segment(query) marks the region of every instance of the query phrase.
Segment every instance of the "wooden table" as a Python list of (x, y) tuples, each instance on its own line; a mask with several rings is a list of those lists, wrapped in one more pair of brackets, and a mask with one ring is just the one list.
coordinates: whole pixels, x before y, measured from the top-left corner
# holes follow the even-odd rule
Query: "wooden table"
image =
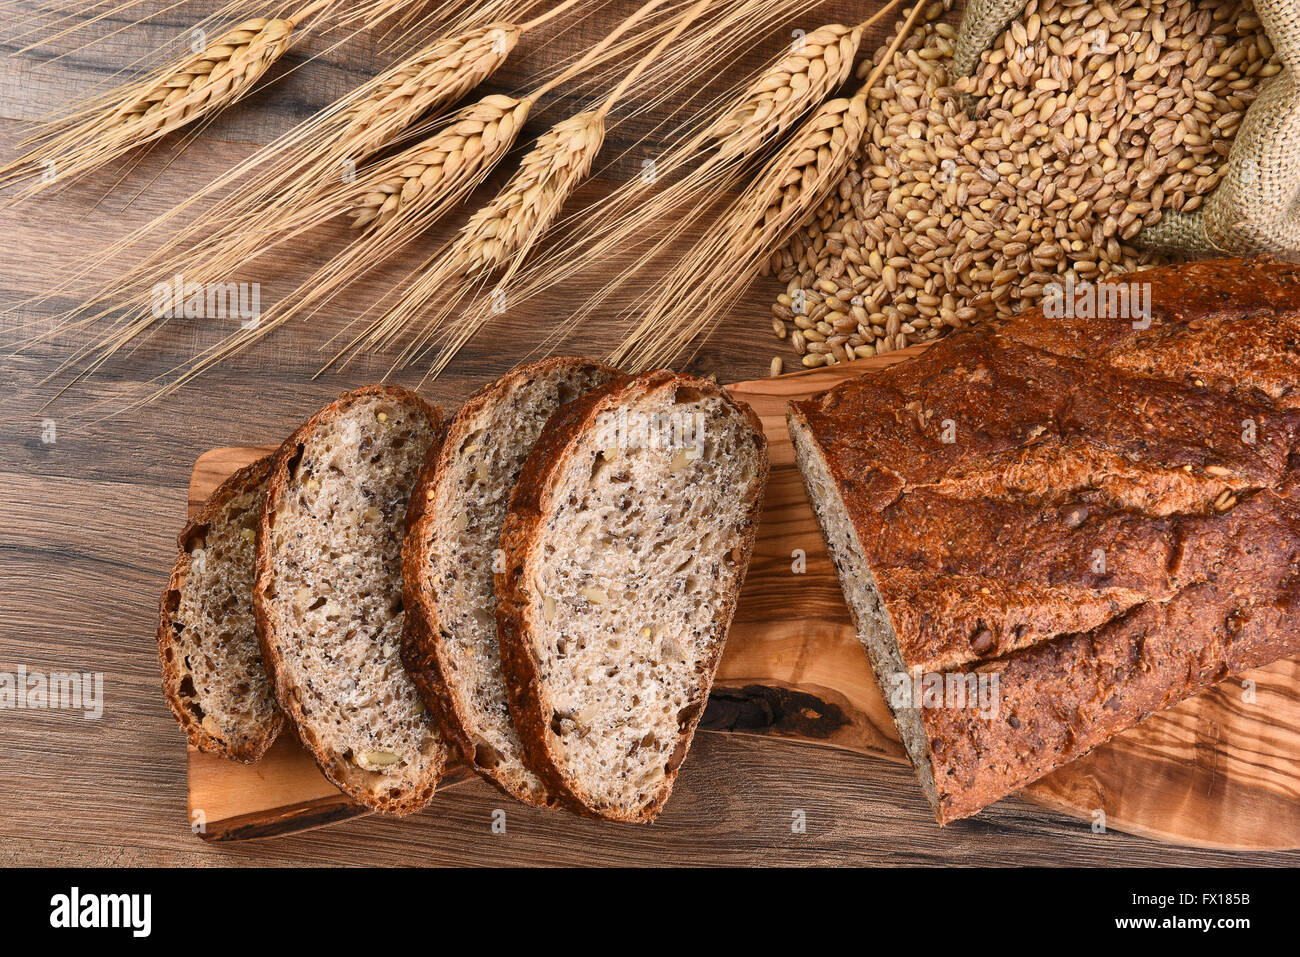
[[(485, 784), (473, 781), (439, 797), (429, 810), (404, 822), (368, 818), (266, 843), (211, 846), (190, 835), (185, 812), (185, 743), (161, 697), (154, 639), (157, 599), (171, 565), (193, 459), (213, 446), (273, 443), (333, 395), (380, 377), (384, 367), (376, 360), (313, 380), (326, 334), (406, 271), (398, 261), (316, 322), (292, 325), (173, 397), (105, 421), (84, 411), (92, 403), (121, 396), (210, 340), (210, 330), (175, 323), (46, 410), (50, 388), (39, 384), (73, 352), (76, 341), (60, 339), (0, 363), (0, 670), (103, 672), (107, 707), (96, 722), (70, 711), (0, 710), (0, 864), (164, 865), (187, 864), (1263, 864), (1295, 866), (1300, 853), (1244, 855), (1178, 848), (1117, 833), (1093, 834), (1087, 824), (1012, 799), (944, 830), (937, 828), (909, 770), (830, 749), (701, 733), (665, 815), (649, 828), (604, 824), (516, 807)], [(3, 338), (70, 305), (67, 299), (16, 308), (106, 241), (141, 224), (390, 60), (364, 39), (325, 56), (217, 120), (196, 149), (155, 149), (105, 198), (124, 171), (106, 171), (72, 190), (0, 212), (0, 306), (13, 311), (0, 322)], [(41, 115), (187, 26), (210, 4), (195, 3), (54, 63), (0, 59), (0, 150), (11, 156), (28, 120)], [(542, 328), (575, 300), (570, 297), (506, 315), (424, 391), (448, 407), (528, 355)], [(689, 366), (731, 381), (763, 375), (776, 348), (767, 326), (774, 282), (760, 282)], [(627, 3), (618, 3), (550, 44), (527, 44), (487, 88), (509, 92), (553, 58), (591, 43)], [(265, 299), (273, 298), (340, 244), (343, 228), (328, 227), (257, 265)], [(826, 4), (773, 35), (768, 46), (736, 61), (736, 75), (779, 50), (792, 30), (860, 14), (875, 3)], [(616, 342), (621, 328), (612, 315), (577, 331), (564, 349), (601, 356)], [(578, 106), (562, 95), (529, 124), (534, 133)], [(640, 165), (631, 155), (584, 192), (595, 196)], [(631, 145), (640, 125), (612, 131), (607, 156)], [(507, 808), (507, 833), (492, 833), (492, 811)], [(415, 369), (395, 379), (413, 385), (421, 376)], [(791, 829), (801, 811), (807, 830)], [(432, 237), (415, 254), (437, 247)]]

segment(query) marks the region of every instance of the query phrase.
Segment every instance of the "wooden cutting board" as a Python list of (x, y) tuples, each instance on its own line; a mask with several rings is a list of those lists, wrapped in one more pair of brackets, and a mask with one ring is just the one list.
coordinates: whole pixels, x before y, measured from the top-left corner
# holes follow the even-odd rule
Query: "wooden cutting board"
[[(915, 354), (912, 350), (838, 367), (737, 384), (730, 389), (759, 413), (771, 444), (772, 473), (754, 555), (701, 731), (772, 736), (871, 755), (898, 762), (906, 760), (865, 654), (856, 639), (840, 589), (798, 475), (785, 425), (786, 402), (815, 394), (847, 378), (882, 368)], [(1024, 790), (1023, 796), (1038, 804), (1115, 829), (1188, 845), (1230, 849), (1300, 849), (1300, 660), (1289, 660), (1235, 678), (1158, 716)], [(236, 841), (287, 834), (368, 813), (335, 791), (291, 734), (285, 733), (258, 765), (244, 766), (190, 749), (188, 759), (190, 820), (201, 837), (211, 841)], [(205, 453), (195, 465), (188, 502), (192, 513), (226, 476), (270, 450), (266, 448), (224, 448)], [(439, 788), (451, 788), (473, 776), (467, 768), (457, 765)], [(1243, 703), (1244, 680), (1254, 681), (1255, 702)], [(794, 571), (801, 552), (807, 567)]]

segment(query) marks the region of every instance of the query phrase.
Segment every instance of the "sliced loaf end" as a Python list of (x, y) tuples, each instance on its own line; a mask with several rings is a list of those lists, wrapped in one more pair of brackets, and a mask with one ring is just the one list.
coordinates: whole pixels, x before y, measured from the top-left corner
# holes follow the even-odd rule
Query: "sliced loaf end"
[(158, 645), (165, 697), (191, 746), (249, 764), (261, 758), (284, 726), (263, 662), (254, 622), (253, 601), (255, 538), (271, 457), (267, 457), (236, 472), (211, 494), (200, 512), (179, 536), (179, 554), (161, 601)]
[[(791, 403), (787, 416), (787, 422), (797, 462), (808, 496), (839, 578), (859, 639), (867, 654), (882, 690), (890, 688), (906, 670), (894, 625), (882, 600), (839, 487), (797, 403)], [(931, 756), (920, 708), (914, 705), (896, 706), (887, 692), (885, 698), (926, 797), (942, 821)]]
[[(767, 445), (757, 417), (709, 380), (655, 371), (607, 385), (566, 407), (551, 420), (529, 459), (514, 492), (502, 536), (506, 570), (496, 577), (499, 629), (511, 710), (536, 772), (570, 807), (601, 818), (628, 821), (653, 821), (668, 798), (705, 706), (753, 547), (768, 469)], [(658, 439), (638, 428), (641, 421), (659, 424)]]
[(399, 815), (415, 812), (431, 801), (446, 758), (442, 738), (399, 659), (403, 620), (401, 550), (409, 497), (428, 451), (441, 440), (442, 413), (405, 389), (381, 385), (346, 394), (305, 423), (277, 452), (270, 476), (259, 534), (255, 596), (258, 632), (277, 698), (329, 779), (353, 799), (381, 813)]
[(450, 424), (444, 443), (430, 455), (412, 498), (403, 560), (406, 614), (403, 662), (440, 724), (475, 770), (511, 795), (536, 806), (554, 806), (556, 800), (525, 762), (523, 745), (509, 713), (495, 618), (496, 599), (493, 578), (500, 559), (498, 546), (511, 491), (546, 422), (558, 409), (616, 376), (617, 369), (582, 359), (558, 357), (519, 367), (471, 397)]

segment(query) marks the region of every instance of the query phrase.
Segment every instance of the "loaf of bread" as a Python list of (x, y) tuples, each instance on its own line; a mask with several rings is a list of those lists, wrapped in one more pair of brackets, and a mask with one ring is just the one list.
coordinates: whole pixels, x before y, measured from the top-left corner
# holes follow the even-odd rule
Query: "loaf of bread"
[(431, 801), (447, 755), (441, 735), (399, 659), (404, 616), (401, 570), (401, 552), (409, 497), (428, 453), (441, 440), (442, 414), (412, 393), (397, 387), (377, 386), (346, 394), (301, 426), (276, 453), (270, 473), (258, 537), (254, 597), (258, 634), (277, 699), (327, 777), (353, 799), (383, 814), (408, 814)]
[(548, 420), (560, 407), (618, 375), (613, 368), (581, 359), (557, 357), (517, 368), (469, 398), (449, 425), (445, 440), (430, 457), (413, 494), (403, 560), (406, 618), (402, 660), (445, 733), (458, 745), (466, 761), (490, 781), (526, 803), (545, 807), (553, 803), (540, 779), (526, 767), (523, 748), (509, 713), (495, 618), (496, 600), (493, 579), (498, 564), (500, 535), (512, 491), (527, 458)]
[(233, 474), (210, 495), (200, 511), (179, 535), (179, 554), (161, 603), (158, 643), (165, 698), (192, 746), (201, 750), (248, 763), (256, 762), (275, 740), (283, 724), (262, 659), (254, 622), (253, 575), (256, 530), (271, 460), (269, 456)]
[(565, 407), (553, 417), (531, 453), (515, 488), (500, 541), (506, 564), (496, 579), (498, 627), (510, 708), (531, 768), (550, 792), (579, 812), (622, 821), (652, 821), (666, 802), (701, 717), (751, 554), (768, 468), (766, 441), (757, 417), (711, 381), (665, 372), (653, 372), (607, 384)]
[[(941, 824), (968, 816), (1165, 708), (1230, 675), (1300, 651), (1300, 268), (1271, 261), (1219, 261), (1147, 271), (1120, 281), (1150, 285), (1150, 317), (1046, 318), (1041, 310), (944, 339), (917, 358), (856, 380), (790, 408), (789, 425), (796, 456), (857, 626), (919, 778)], [(933, 675), (967, 698), (915, 694)], [(974, 703), (968, 694), (980, 687), (996, 691)]]

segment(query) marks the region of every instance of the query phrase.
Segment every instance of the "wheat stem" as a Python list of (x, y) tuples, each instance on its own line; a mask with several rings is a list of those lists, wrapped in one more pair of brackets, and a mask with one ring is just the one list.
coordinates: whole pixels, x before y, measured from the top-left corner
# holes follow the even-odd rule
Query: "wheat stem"
[[(853, 98), (833, 100), (819, 109), (767, 165), (749, 191), (729, 207), (707, 233), (638, 304), (641, 318), (610, 358), (634, 371), (668, 362), (693, 340), (706, 338), (762, 267), (769, 251), (783, 244), (818, 206), (842, 176), (860, 144), (868, 122), (867, 98), (881, 71), (918, 20), (928, 0), (916, 3), (880, 64)], [(690, 301), (691, 309), (683, 310), (680, 304)]]
[[(379, 76), (239, 164), (180, 205), (105, 248), (64, 283), (23, 305), (28, 307), (75, 285), (81, 278), (135, 246), (147, 244), (152, 248), (144, 259), (89, 295), (84, 295), (80, 314), (100, 317), (86, 308), (107, 303), (180, 272), (195, 282), (211, 282), (244, 267), (251, 259), (317, 223), (325, 212), (317, 201), (335, 186), (343, 186), (348, 173), (424, 115), (455, 103), (496, 70), (516, 46), (520, 30), (508, 23), (490, 23), (438, 41)], [(182, 214), (214, 197), (221, 197), (203, 216), (183, 228), (173, 224)], [(480, 7), (484, 14), (500, 13), (519, 3), (501, 0)], [(228, 190), (241, 179), (246, 181), (235, 193)]]
[[(663, 156), (659, 178), (666, 178), (692, 157), (712, 147), (703, 162), (661, 187), (654, 178), (635, 179), (581, 214), (570, 231), (578, 239), (532, 265), (517, 278), (511, 299), (516, 304), (571, 281), (574, 277), (631, 250), (642, 252), (614, 277), (602, 279), (600, 292), (558, 326), (548, 342), (556, 341), (680, 244), (680, 235), (704, 219), (713, 205), (711, 197), (731, 191), (744, 173), (744, 163), (847, 81), (864, 32), (903, 1), (892, 0), (854, 28), (832, 23), (806, 34), (803, 43), (775, 60), (724, 107), (714, 120), (693, 134), (680, 137), (684, 144)], [(481, 301), (467, 315), (467, 321), (482, 322), (491, 304)]]
[[(464, 292), (464, 285), (474, 279), (485, 280), (493, 271), (507, 269), (497, 288), (502, 289), (558, 216), (561, 208), (588, 174), (604, 139), (606, 115), (626, 92), (682, 33), (705, 12), (710, 0), (700, 0), (676, 19), (676, 23), (622, 78), (594, 111), (584, 112), (560, 122), (540, 138), (532, 151), (523, 159), (518, 172), (487, 206), (474, 213), (446, 250), (427, 263), (393, 309), (345, 348), (344, 353), (363, 341), (369, 348), (386, 346), (411, 325), (434, 298), (442, 295), (444, 304), (429, 317), (398, 359), (398, 365), (414, 357), (442, 325)], [(436, 376), (483, 323), (456, 323), (428, 375)]]

